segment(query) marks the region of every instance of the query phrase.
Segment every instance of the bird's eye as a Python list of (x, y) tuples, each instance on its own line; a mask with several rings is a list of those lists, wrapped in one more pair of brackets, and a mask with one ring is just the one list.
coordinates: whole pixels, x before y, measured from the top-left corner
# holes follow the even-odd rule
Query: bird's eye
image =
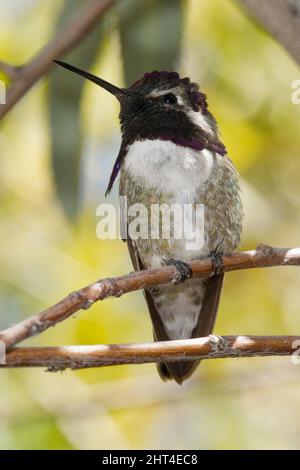
[(168, 104), (169, 105), (173, 105), (177, 103), (177, 99), (175, 95), (171, 93), (169, 93), (164, 95), (163, 94), (163, 99), (164, 103)]

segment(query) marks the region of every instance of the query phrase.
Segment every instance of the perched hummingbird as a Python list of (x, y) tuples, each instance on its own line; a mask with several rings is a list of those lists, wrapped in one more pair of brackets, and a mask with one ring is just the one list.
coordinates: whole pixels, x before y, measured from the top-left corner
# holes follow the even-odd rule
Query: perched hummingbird
[[(58, 64), (94, 82), (115, 96), (119, 101), (121, 109), (119, 115), (122, 134), (122, 143), (108, 185), (107, 194), (120, 171), (119, 195), (127, 196), (128, 206), (138, 203), (150, 208), (154, 204), (202, 204), (204, 208), (204, 230), (202, 243), (194, 250), (186, 250), (186, 240), (173, 237), (169, 239), (131, 238), (129, 233), (127, 242), (134, 269), (139, 270), (171, 264), (176, 266), (178, 274), (171, 285), (162, 285), (157, 288), (144, 290), (153, 326), (155, 341), (195, 338), (209, 335), (214, 327), (224, 275), (218, 265), (211, 276), (204, 279), (187, 279), (191, 274), (188, 264), (191, 260), (210, 255), (217, 261), (222, 254), (231, 252), (238, 246), (241, 234), (243, 214), (237, 173), (219, 137), (216, 121), (207, 108), (206, 95), (199, 91), (199, 87), (188, 78), (181, 78), (176, 72), (156, 71), (146, 74), (127, 89), (117, 87), (91, 74), (57, 60)], [(180, 361), (158, 363), (161, 379), (173, 379), (180, 384), (192, 374), (200, 360)]]

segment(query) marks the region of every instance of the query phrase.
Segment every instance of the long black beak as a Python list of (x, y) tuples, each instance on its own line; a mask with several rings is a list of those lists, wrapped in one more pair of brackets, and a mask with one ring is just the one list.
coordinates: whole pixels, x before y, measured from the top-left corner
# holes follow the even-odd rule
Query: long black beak
[(112, 84), (88, 72), (82, 70), (74, 66), (64, 62), (57, 60), (53, 61), (62, 67), (71, 71), (93, 82), (106, 90), (120, 100), (124, 95), (128, 96), (132, 96), (134, 94), (125, 89), (119, 88)]

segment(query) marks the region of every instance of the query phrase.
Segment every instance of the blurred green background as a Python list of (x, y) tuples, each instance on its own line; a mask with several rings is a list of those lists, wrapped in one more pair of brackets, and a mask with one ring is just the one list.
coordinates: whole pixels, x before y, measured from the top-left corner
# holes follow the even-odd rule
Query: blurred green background
[[(173, 68), (199, 82), (219, 123), (223, 140), (242, 178), (245, 219), (242, 249), (251, 249), (261, 242), (284, 247), (299, 246), (300, 210), (299, 106), (291, 104), (292, 82), (299, 78), (299, 70), (286, 53), (231, 0), (194, 0), (180, 1), (124, 0), (119, 7), (110, 10), (86, 41), (64, 59), (86, 68), (119, 86), (134, 80), (142, 72), (158, 68)], [(181, 387), (174, 383), (161, 383), (154, 365), (111, 367), (76, 372), (46, 373), (41, 369), (1, 370), (0, 417), (0, 449), (99, 449), (132, 448), (231, 449), (300, 448), (300, 366), (292, 365), (290, 358), (275, 358), (204, 361), (193, 377)], [(117, 240), (97, 240), (96, 235), (96, 206), (104, 200), (104, 192), (120, 142), (117, 104), (108, 93), (66, 72), (56, 70), (32, 89), (0, 125), (0, 328), (4, 328), (47, 307), (71, 291), (99, 278), (126, 273), (132, 269), (125, 244)], [(274, 268), (227, 274), (215, 333), (220, 334), (298, 334), (300, 321), (300, 271), (296, 268)], [(152, 337), (150, 322), (141, 291), (98, 304), (26, 343), (40, 345), (92, 344), (149, 341)], [(46, 44), (63, 22), (83, 0), (10, 0), (0, 0), (0, 58), (21, 65)], [(117, 204), (117, 184), (108, 200)]]

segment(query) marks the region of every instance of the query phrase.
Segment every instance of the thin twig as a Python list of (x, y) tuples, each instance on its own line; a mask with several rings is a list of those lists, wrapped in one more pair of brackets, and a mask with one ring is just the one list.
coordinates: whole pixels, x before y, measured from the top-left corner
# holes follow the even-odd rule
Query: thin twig
[(274, 0), (270, 1), (262, 0), (240, 0), (240, 3), (245, 6), (248, 10), (265, 28), (268, 32), (272, 34), (275, 38), (287, 51), (295, 60), (300, 66), (300, 4), (299, 0)]
[(74, 369), (97, 367), (113, 365), (149, 363), (153, 362), (198, 359), (233, 358), (265, 356), (287, 356), (297, 353), (300, 343), (300, 336), (211, 336), (201, 338), (152, 343), (109, 345), (75, 346), (33, 348), (15, 348), (6, 354), (6, 362), (0, 366), (9, 368), (16, 367), (45, 367), (50, 371), (63, 370), (67, 368)]
[(3, 61), (0, 61), (0, 71), (4, 73), (11, 81), (15, 80), (19, 73), (20, 69), (19, 67), (11, 65)]
[[(87, 309), (97, 301), (113, 296), (118, 296), (147, 287), (170, 283), (176, 274), (176, 270), (172, 265), (164, 267), (135, 272), (123, 276), (101, 280), (70, 294), (58, 303), (36, 315), (29, 318), (0, 332), (0, 339), (8, 349), (25, 339), (38, 334), (71, 316), (80, 309)], [(223, 256), (223, 262), (224, 272), (243, 269), (259, 268), (275, 266), (300, 265), (300, 248), (287, 249), (281, 248), (273, 248), (266, 245), (259, 245), (256, 250), (230, 254)], [(212, 273), (213, 269), (211, 258), (207, 257), (201, 260), (196, 260), (191, 263), (192, 277), (205, 277)]]
[[(4, 117), (32, 86), (52, 68), (54, 59), (60, 58), (80, 42), (99, 20), (106, 11), (114, 4), (116, 0), (91, 0), (87, 3), (83, 2), (84, 4), (48, 44), (27, 64), (19, 68), (14, 68), (5, 64), (6, 71), (9, 71), (7, 67), (10, 67), (10, 71), (15, 70), (12, 83), (8, 91), (6, 99), (6, 104), (0, 105), (0, 119)], [(4, 71), (2, 63), (2, 70)]]

